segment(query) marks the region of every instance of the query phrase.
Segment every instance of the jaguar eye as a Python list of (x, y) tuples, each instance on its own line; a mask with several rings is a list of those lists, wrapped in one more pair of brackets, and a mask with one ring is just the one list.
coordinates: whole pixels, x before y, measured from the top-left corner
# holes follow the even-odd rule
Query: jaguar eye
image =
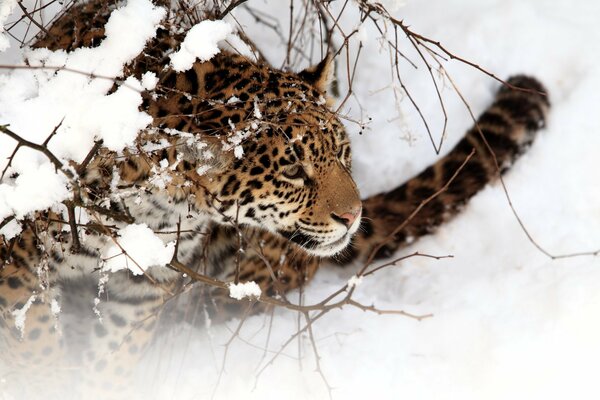
[(300, 165), (296, 164), (289, 167), (283, 171), (283, 175), (287, 178), (291, 180), (304, 178), (305, 174), (304, 170)]

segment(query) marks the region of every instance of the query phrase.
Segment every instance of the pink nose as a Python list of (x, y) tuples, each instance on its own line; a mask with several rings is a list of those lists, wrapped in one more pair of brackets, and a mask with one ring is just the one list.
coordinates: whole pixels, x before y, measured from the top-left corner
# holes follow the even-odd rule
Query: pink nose
[(359, 208), (356, 210), (357, 211), (344, 213), (338, 216), (338, 215), (332, 213), (332, 218), (337, 221), (343, 224), (348, 228), (352, 225), (360, 214), (362, 209), (363, 208)]

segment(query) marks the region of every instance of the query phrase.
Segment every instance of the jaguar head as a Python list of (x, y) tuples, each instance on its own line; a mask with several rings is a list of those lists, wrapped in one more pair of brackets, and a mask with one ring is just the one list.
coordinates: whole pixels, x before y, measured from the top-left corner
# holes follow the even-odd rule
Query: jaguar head
[(351, 156), (350, 143), (343, 126), (336, 114), (330, 109), (325, 96), (331, 62), (328, 58), (316, 66), (297, 74), (286, 73), (263, 65), (251, 65), (254, 81), (258, 84), (246, 88), (246, 92), (233, 90), (223, 97), (228, 107), (219, 114), (223, 122), (227, 122), (230, 129), (228, 133), (211, 138), (210, 154), (220, 150), (218, 166), (210, 167), (202, 178), (203, 184), (212, 195), (212, 216), (222, 222), (233, 222), (259, 227), (281, 235), (317, 256), (332, 256), (346, 248), (360, 224), (361, 202), (357, 187), (351, 176)]

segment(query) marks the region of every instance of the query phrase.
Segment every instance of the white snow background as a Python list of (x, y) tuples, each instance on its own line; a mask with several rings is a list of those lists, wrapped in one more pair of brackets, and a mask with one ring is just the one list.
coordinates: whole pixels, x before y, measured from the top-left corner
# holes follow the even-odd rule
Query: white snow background
[[(360, 302), (434, 317), (419, 322), (407, 317), (371, 314), (348, 308), (330, 313), (314, 324), (321, 367), (335, 399), (556, 399), (560, 398), (599, 399), (597, 376), (600, 347), (600, 259), (590, 256), (551, 261), (529, 242), (511, 212), (498, 183), (478, 194), (458, 217), (431, 236), (423, 238), (398, 254), (417, 251), (438, 255), (452, 254), (454, 258), (441, 260), (415, 258), (362, 280), (355, 296)], [(600, 249), (600, 118), (597, 110), (600, 104), (600, 5), (597, 1), (481, 0), (412, 0), (395, 12), (412, 30), (442, 42), (445, 47), (503, 77), (522, 72), (535, 75), (547, 86), (552, 104), (547, 128), (504, 178), (516, 209), (537, 242), (554, 254)], [(278, 310), (269, 330), (269, 316), (250, 316), (224, 356), (225, 347), (239, 321), (197, 329), (184, 326), (165, 337), (148, 357), (142, 392), (146, 398), (169, 399), (325, 399), (329, 392), (316, 370), (310, 341), (305, 337), (291, 345), (259, 375), (259, 371), (297, 327), (298, 314)], [(400, 103), (400, 119), (391, 89), (382, 90), (390, 85), (389, 58), (381, 49), (375, 31), (367, 23), (360, 33), (365, 46), (353, 88), (364, 116), (374, 118), (362, 136), (355, 125), (347, 125), (353, 139), (354, 173), (364, 196), (394, 187), (418, 172), (436, 158), (428, 138), (408, 101)], [(445, 65), (476, 114), (488, 105), (498, 85), (488, 77), (456, 61)], [(406, 66), (404, 79), (433, 127), (434, 136), (440, 134), (442, 119), (437, 98), (424, 68), (415, 71)], [(346, 283), (357, 271), (352, 268), (323, 268), (304, 292), (306, 305), (319, 301)], [(470, 116), (447, 84), (443, 92), (449, 117), (448, 137), (443, 149), (448, 151), (470, 125)], [(283, 60), (284, 43), (240, 13), (247, 31), (276, 66)], [(254, 4), (287, 21), (287, 2), (255, 0)], [(15, 88), (15, 93), (0, 92), (0, 105), (10, 104), (11, 97), (26, 98), (27, 88)], [(347, 105), (351, 115), (361, 116), (360, 106), (355, 100)], [(0, 63), (15, 62), (14, 45)], [(0, 138), (1, 153), (13, 151), (5, 149), (6, 139)], [(269, 352), (262, 358), (267, 337)]]

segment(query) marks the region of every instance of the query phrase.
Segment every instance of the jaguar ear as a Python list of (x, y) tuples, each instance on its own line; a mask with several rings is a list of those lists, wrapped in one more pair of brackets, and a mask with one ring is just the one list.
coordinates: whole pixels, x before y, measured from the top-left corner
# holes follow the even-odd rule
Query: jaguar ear
[(326, 93), (331, 83), (333, 77), (334, 63), (333, 57), (331, 53), (328, 53), (326, 57), (319, 63), (301, 71), (297, 74), (301, 79), (313, 86), (323, 93)]

